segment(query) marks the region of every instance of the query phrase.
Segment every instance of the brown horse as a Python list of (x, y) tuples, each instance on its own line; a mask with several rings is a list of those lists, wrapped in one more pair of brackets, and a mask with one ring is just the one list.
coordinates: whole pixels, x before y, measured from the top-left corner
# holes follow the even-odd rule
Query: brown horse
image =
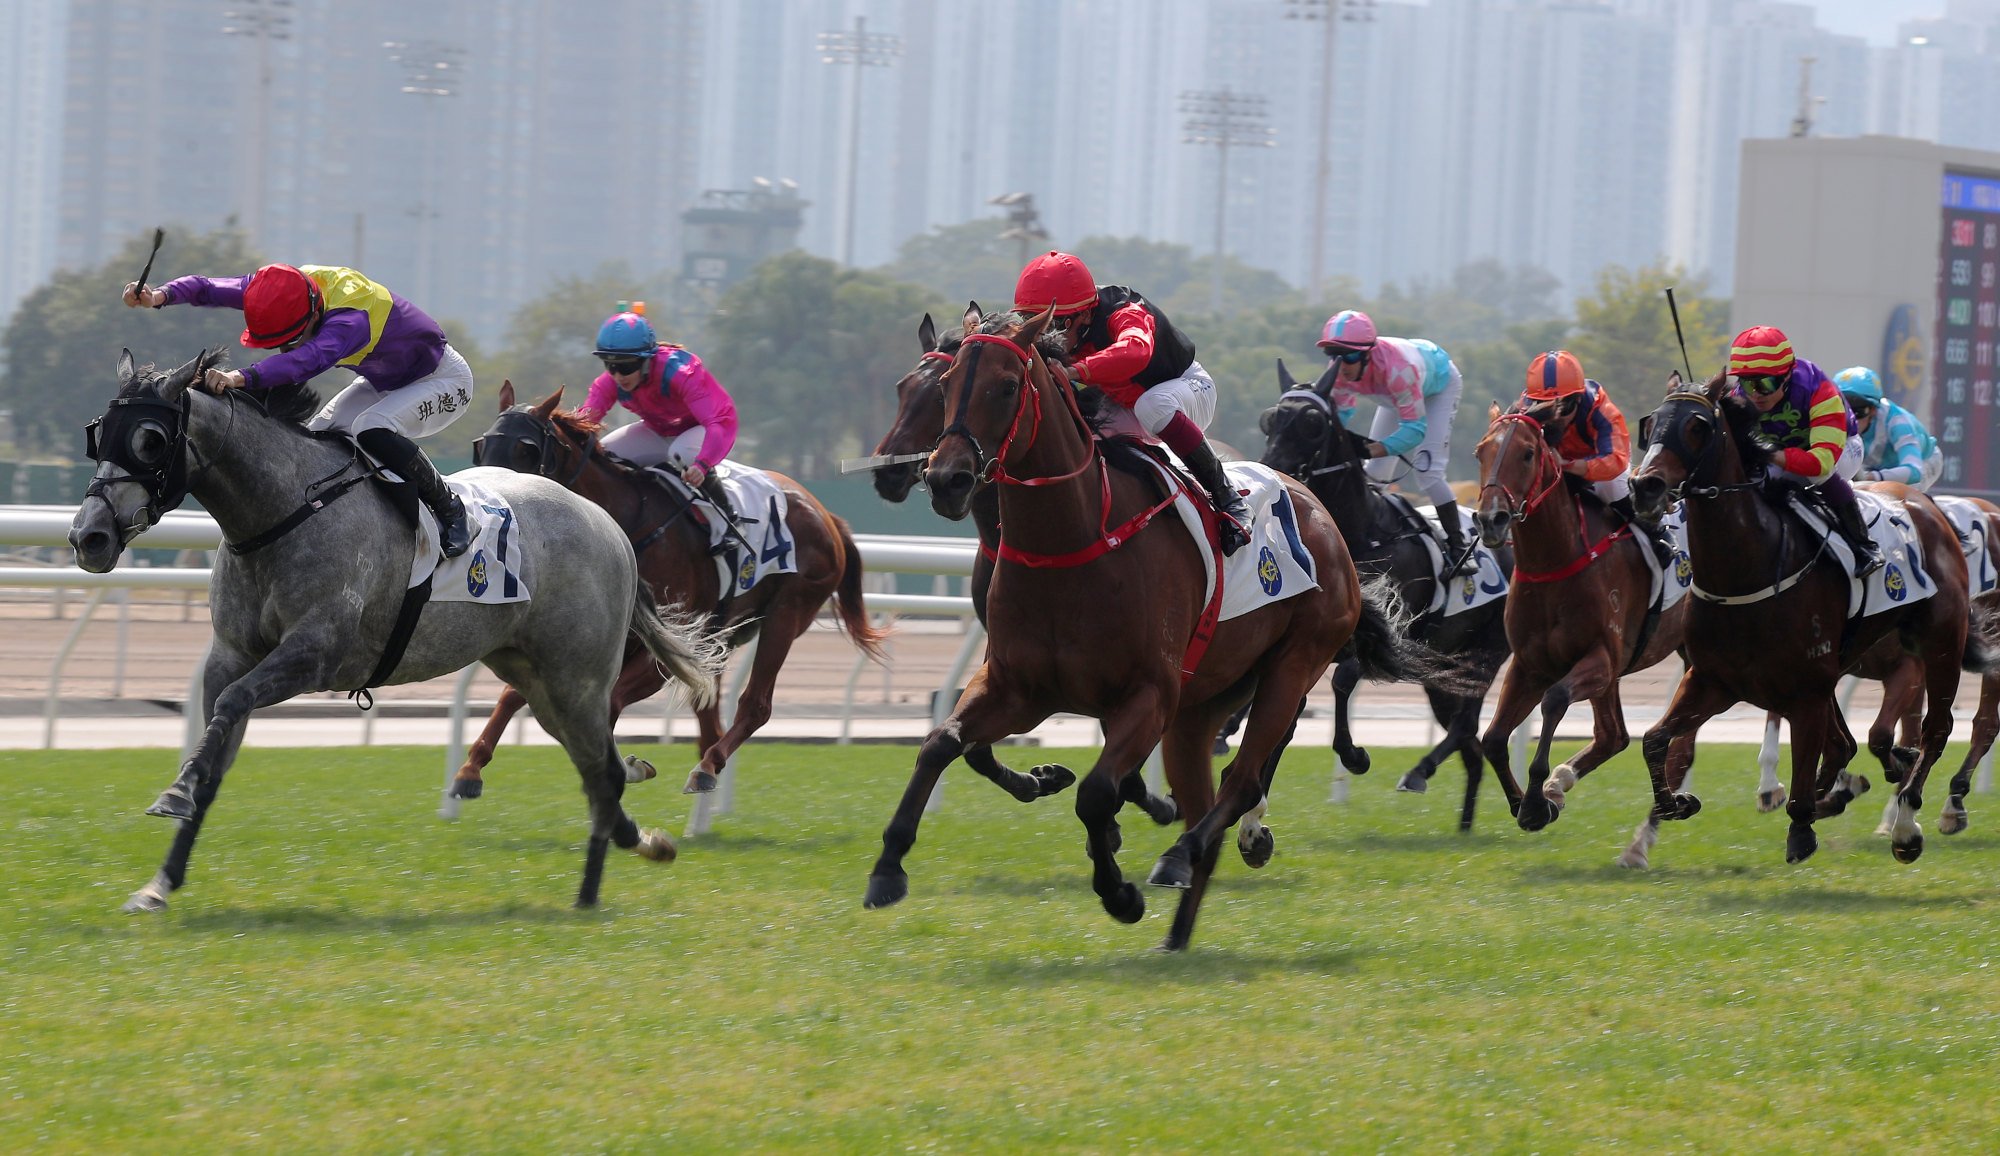
[[(557, 410), (563, 392), (560, 388), (537, 405), (515, 406), (512, 383), (505, 383), (500, 394), (501, 416), (475, 446), (478, 462), (549, 477), (607, 510), (633, 541), (642, 578), (660, 601), (706, 616), (732, 647), (760, 638), (731, 726), (723, 732), (718, 703), (696, 709), (701, 756), (685, 784), (688, 793), (712, 790), (727, 760), (770, 718), (775, 681), (791, 647), (832, 597), (841, 627), (862, 651), (879, 659), (882, 633), (870, 623), (861, 594), (863, 563), (847, 526), (793, 479), (771, 472), (788, 499), (785, 523), (797, 555), (797, 572), (767, 577), (742, 595), (726, 596), (710, 547), (708, 530), (695, 521), (687, 497), (656, 474), (605, 452), (597, 441), (598, 425)], [(473, 799), (483, 792), (481, 775), (507, 726), (525, 700), (508, 687), (454, 779), (454, 794)], [(644, 653), (629, 651), (612, 694), (612, 718), (662, 688), (662, 675)], [(651, 768), (628, 759), (628, 776), (649, 777)]]
[[(1514, 658), (1503, 677), (1495, 715), (1481, 741), (1523, 829), (1536, 831), (1559, 818), (1568, 788), (1630, 743), (1618, 687), (1621, 676), (1656, 664), (1681, 646), (1687, 611), (1684, 599), (1649, 623), (1652, 579), (1646, 556), (1650, 547), (1608, 516), (1602, 505), (1572, 492), (1554, 447), (1562, 432), (1553, 405), (1503, 413), (1496, 404), (1487, 433), (1477, 447), (1481, 486), (1476, 518), (1484, 542), (1494, 547), (1513, 536), (1515, 568), (1505, 620)], [(1550, 771), (1547, 755), (1557, 727), (1571, 702), (1588, 699), (1593, 711), (1593, 741), (1584, 751)], [(1540, 698), (1543, 728), (1524, 795), (1509, 769), (1509, 738)]]
[[(1929, 770), (1948, 741), (1961, 661), (1987, 668), (1990, 651), (1983, 644), (1968, 648), (1967, 574), (1955, 534), (1934, 503), (1916, 491), (1898, 487), (1902, 513), (1915, 529), (1934, 593), (1884, 612), (1848, 619), (1850, 578), (1793, 510), (1767, 501), (1742, 456), (1756, 434), (1756, 413), (1720, 373), (1704, 385), (1682, 382), (1676, 373), (1661, 407), (1649, 418), (1650, 444), (1634, 479), (1635, 502), (1642, 513), (1658, 513), (1673, 494), (1684, 499), (1688, 549), (1694, 577), (1686, 651), (1689, 666), (1663, 719), (1645, 735), (1642, 746), (1655, 791), (1654, 817), (1684, 820), (1699, 810), (1699, 800), (1681, 790), (1693, 757), (1694, 736), (1701, 723), (1741, 700), (1778, 713), (1791, 725), (1792, 778), (1786, 860), (1800, 863), (1818, 848), (1813, 822), (1845, 805), (1830, 789), (1856, 747), (1834, 698), (1838, 678), (1887, 635), (1897, 637), (1904, 659), (1885, 681), (1886, 697), (1920, 685), (1927, 701), (1916, 762), (1892, 746), (1885, 751), (1886, 775), (1899, 786), (1891, 852), (1903, 863), (1921, 855), (1923, 837), (1914, 819)], [(1881, 572), (1883, 582), (1919, 580), (1892, 564)]]
[[(1112, 469), (1078, 409), (1073, 392), (1034, 346), (1053, 317), (1053, 308), (1033, 318), (999, 316), (967, 336), (942, 380), (948, 424), (924, 474), (938, 513), (963, 519), (982, 485), (999, 486), (999, 557), (985, 601), (991, 635), (988, 656), (946, 722), (926, 738), (869, 880), (866, 907), (891, 905), (908, 895), (903, 859), (913, 845), (925, 802), (942, 772), (969, 747), (1024, 732), (1060, 710), (1099, 718), (1106, 744), (1077, 791), (1076, 812), (1086, 828), (1095, 892), (1111, 916), (1127, 924), (1143, 917), (1145, 900), (1116, 863), (1116, 819), (1122, 782), (1165, 732), (1162, 761), (1188, 829), (1157, 863), (1148, 881), (1183, 890), (1164, 948), (1185, 948), (1226, 830), (1244, 819), (1238, 842), (1248, 861), (1267, 859), (1273, 842), (1260, 820), (1270, 775), (1304, 697), (1351, 637), (1375, 665), (1417, 662), (1420, 655), (1362, 590), (1336, 526), (1302, 485), (1287, 483), (1299, 535), (1314, 559), (1319, 587), (1222, 623), (1213, 622), (1202, 554), (1214, 542), (1198, 543), (1181, 529), (1157, 483), (1143, 472)], [(1245, 698), (1254, 703), (1245, 735), (1215, 794), (1209, 746), (1224, 720)]]

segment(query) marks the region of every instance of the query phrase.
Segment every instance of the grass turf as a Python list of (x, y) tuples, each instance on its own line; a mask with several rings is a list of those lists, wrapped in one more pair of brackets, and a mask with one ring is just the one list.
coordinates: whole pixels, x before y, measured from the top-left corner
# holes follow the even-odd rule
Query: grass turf
[[(173, 771), (163, 752), (0, 753), (6, 853), (0, 897), (0, 1151), (457, 1150), (487, 1151), (1192, 1149), (1227, 1142), (1257, 1150), (1564, 1151), (1624, 1144), (1654, 1150), (1882, 1151), (1990, 1145), (2000, 1118), (1986, 1082), (2000, 1044), (1995, 809), (1975, 795), (1972, 828), (1904, 868), (1872, 834), (1882, 787), (1822, 829), (1818, 856), (1786, 868), (1783, 816), (1754, 813), (1750, 748), (1705, 747), (1693, 785), (1708, 805), (1692, 822), (1669, 825), (1645, 875), (1611, 865), (1648, 798), (1635, 748), (1581, 784), (1561, 822), (1533, 837), (1513, 828), (1489, 779), (1477, 834), (1457, 836), (1455, 765), (1421, 798), (1389, 791), (1411, 754), (1383, 750), (1345, 808), (1326, 803), (1326, 751), (1290, 756), (1272, 802), (1278, 857), (1252, 873), (1227, 849), (1189, 954), (1157, 956), (1173, 895), (1151, 889), (1142, 925), (1115, 925), (1094, 899), (1069, 794), (1024, 807), (958, 768), (910, 859), (912, 896), (896, 909), (865, 913), (859, 899), (885, 823), (909, 773), (910, 748), (754, 746), (746, 753), (739, 812), (665, 868), (614, 851), (599, 912), (572, 911), (585, 814), (574, 775), (551, 748), (505, 748), (482, 798), (453, 826), (433, 817), (439, 756), (434, 749), (246, 750), (222, 795), (183, 889), (163, 916), (125, 917), (118, 904), (154, 871), (171, 827), (140, 814)], [(683, 822), (685, 745), (656, 756), (663, 776), (626, 796), (641, 825)], [(1127, 809), (1123, 866), (1140, 879), (1171, 836)], [(1944, 759), (1923, 816), (1932, 828), (1957, 747)]]

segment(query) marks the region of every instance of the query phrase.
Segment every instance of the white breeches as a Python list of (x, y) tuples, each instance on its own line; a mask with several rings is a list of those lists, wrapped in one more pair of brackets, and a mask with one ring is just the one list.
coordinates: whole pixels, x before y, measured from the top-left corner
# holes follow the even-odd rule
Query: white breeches
[(1183, 377), (1149, 386), (1132, 407), (1132, 411), (1148, 434), (1157, 436), (1177, 412), (1185, 414), (1196, 426), (1205, 431), (1213, 422), (1216, 411), (1216, 390), (1213, 382), (1198, 361), (1191, 363)]
[[(1420, 490), (1436, 504), (1449, 506), (1455, 501), (1445, 476), (1448, 467), (1452, 423), (1459, 404), (1463, 384), (1462, 375), (1454, 363), (1449, 384), (1442, 390), (1425, 400), (1426, 431), (1423, 440), (1415, 450), (1398, 457), (1384, 457), (1370, 462), (1366, 468), (1370, 477), (1381, 483), (1399, 479), (1409, 488)], [(1376, 410), (1369, 431), (1370, 438), (1378, 442), (1387, 437), (1402, 423), (1396, 410), (1385, 405)], [(1409, 463), (1405, 474), (1404, 459)]]
[(706, 428), (698, 425), (671, 437), (663, 436), (641, 421), (618, 428), (602, 436), (601, 443), (605, 449), (641, 466), (670, 465), (677, 470), (684, 470), (696, 460), (706, 437)]
[(430, 375), (395, 390), (383, 392), (359, 376), (336, 396), (309, 422), (308, 429), (317, 430), (334, 429), (357, 434), (369, 429), (386, 428), (415, 440), (438, 433), (456, 421), (470, 407), (474, 383), (471, 368), (456, 350), (447, 345), (438, 366)]

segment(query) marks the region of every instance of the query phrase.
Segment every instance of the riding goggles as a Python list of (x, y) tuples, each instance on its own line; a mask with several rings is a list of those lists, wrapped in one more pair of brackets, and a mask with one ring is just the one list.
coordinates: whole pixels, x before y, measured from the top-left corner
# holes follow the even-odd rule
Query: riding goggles
[(1765, 396), (1776, 393), (1784, 388), (1787, 380), (1785, 376), (1740, 376), (1739, 381), (1746, 390), (1761, 396)]
[(1346, 365), (1352, 365), (1364, 362), (1369, 359), (1369, 351), (1357, 349), (1340, 350), (1329, 348), (1327, 352), (1330, 359)]
[(643, 356), (598, 355), (609, 373), (620, 376), (633, 374), (643, 369), (648, 359)]

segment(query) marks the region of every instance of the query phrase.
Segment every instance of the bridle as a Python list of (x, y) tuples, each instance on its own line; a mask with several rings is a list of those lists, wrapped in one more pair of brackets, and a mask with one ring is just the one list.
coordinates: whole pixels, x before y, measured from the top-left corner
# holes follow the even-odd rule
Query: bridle
[(1562, 484), (1561, 460), (1544, 435), (1541, 423), (1527, 413), (1511, 412), (1499, 415), (1494, 420), (1488, 434), (1489, 439), (1502, 424), (1511, 427), (1500, 433), (1494, 453), (1496, 463), (1503, 460), (1506, 448), (1519, 426), (1533, 426), (1537, 436), (1534, 480), (1530, 484), (1533, 491), (1523, 498), (1499, 481), (1497, 467), (1495, 480), (1483, 484), (1481, 488), (1482, 503), (1486, 490), (1497, 490), (1511, 518), (1519, 521), (1530, 516), (1543, 504), (1549, 494)]
[[(1291, 424), (1290, 413), (1305, 411), (1308, 406), (1324, 414), (1324, 428), (1314, 450), (1304, 463), (1302, 472), (1293, 475), (1303, 481), (1310, 482), (1316, 478), (1356, 468), (1362, 464), (1358, 458), (1326, 465), (1337, 437), (1344, 436), (1330, 400), (1313, 388), (1302, 387), (1281, 393), (1278, 403), (1264, 412), (1260, 420), (1260, 430), (1269, 438)], [(1278, 421), (1279, 417), (1289, 418), (1282, 426)]]
[(1718, 432), (1697, 451), (1690, 448), (1682, 432), (1684, 422), (1678, 420), (1667, 422), (1656, 443), (1659, 447), (1672, 453), (1687, 467), (1682, 480), (1667, 491), (1672, 497), (1687, 499), (1714, 499), (1726, 493), (1755, 489), (1758, 482), (1720, 483), (1712, 480), (1719, 465), (1715, 450), (1723, 440), (1719, 433), (1727, 421), (1717, 402), (1701, 392), (1684, 391), (1669, 394), (1661, 410), (1679, 403), (1704, 407)]
[[(590, 445), (579, 447), (557, 436), (556, 424), (536, 413), (532, 406), (519, 406), (502, 413), (489, 434), (473, 439), (473, 460), (476, 465), (506, 466), (505, 462), (488, 460), (487, 448), (495, 437), (504, 438), (507, 444), (531, 446), (536, 450), (536, 475), (555, 481), (566, 489), (571, 488), (589, 463)], [(556, 478), (554, 456), (550, 451), (552, 443), (559, 443), (564, 452), (575, 455), (576, 463), (566, 478)], [(524, 427), (533, 433), (504, 431), (502, 426)]]
[[(968, 387), (961, 397), (957, 413), (941, 433), (937, 445), (954, 436), (962, 437), (973, 451), (977, 481), (1022, 486), (1048, 486), (1075, 478), (1099, 461), (1088, 425), (1077, 406), (1073, 390), (1056, 384), (1049, 376), (1048, 366), (1037, 349), (1025, 350), (1010, 338), (995, 334), (967, 333), (952, 364), (955, 371), (963, 360), (968, 376), (976, 371), (980, 346), (990, 345), (1004, 350), (1021, 364), (1024, 374), (1013, 418), (995, 453), (989, 458), (964, 419), (971, 403), (972, 390)], [(1032, 445), (1038, 440), (1043, 420), (1041, 396), (1041, 381), (1060, 390), (1085, 444), (1093, 449), (1076, 468), (1064, 474), (1025, 479), (1009, 473), (1003, 464), (1021, 433), (1023, 420), (1032, 418), (1027, 444)]]

